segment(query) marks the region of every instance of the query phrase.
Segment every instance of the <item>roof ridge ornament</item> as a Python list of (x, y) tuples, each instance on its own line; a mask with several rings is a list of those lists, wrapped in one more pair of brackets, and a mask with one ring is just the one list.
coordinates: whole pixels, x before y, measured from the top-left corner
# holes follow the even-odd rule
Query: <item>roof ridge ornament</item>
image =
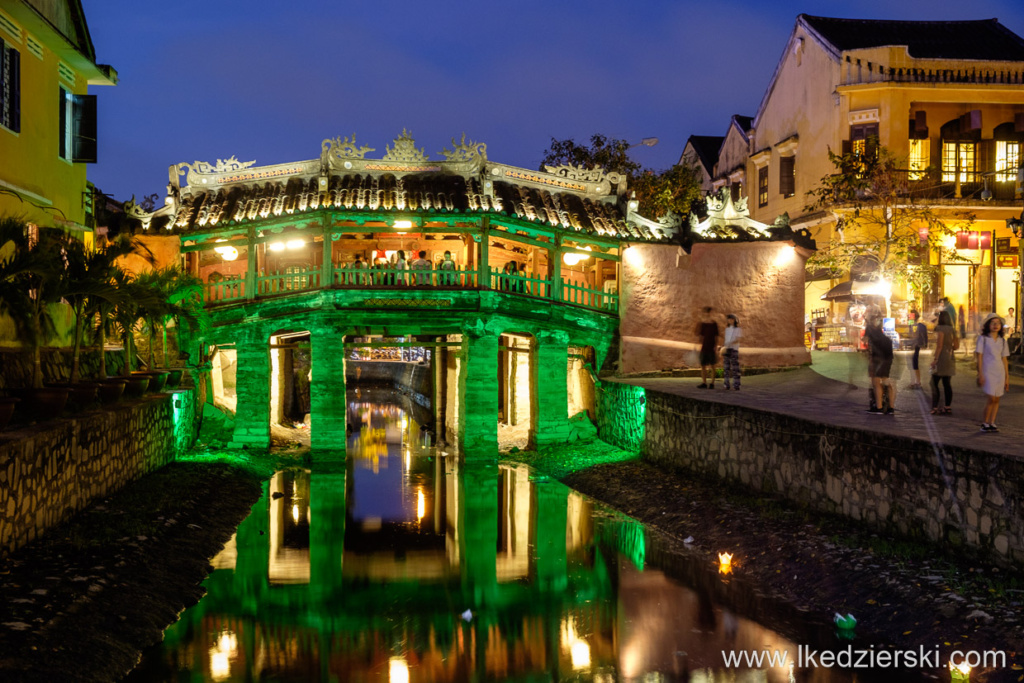
[(355, 134), (353, 134), (350, 142), (348, 136), (342, 139), (340, 136), (332, 139), (325, 139), (322, 143), (322, 153), (332, 158), (341, 159), (364, 159), (366, 154), (376, 150), (367, 146), (357, 147)]
[(621, 173), (611, 172), (607, 172), (604, 167), (596, 166), (590, 169), (586, 168), (582, 165), (570, 165), (550, 166), (545, 165), (544, 169), (547, 173), (568, 179), (586, 182), (600, 183), (606, 178), (613, 187), (621, 181), (622, 177)]
[(487, 161), (486, 152), (486, 144), (470, 141), (467, 145), (466, 140), (466, 135), (463, 131), (460, 143), (456, 143), (453, 136), (452, 141), (453, 148), (451, 152), (445, 147), (441, 152), (448, 162), (463, 163), (470, 162), (481, 165)]
[(414, 140), (404, 127), (401, 135), (393, 141), (394, 149), (386, 145), (386, 153), (383, 158), (383, 161), (412, 163), (429, 161), (429, 158), (425, 155), (424, 148), (416, 149)]
[(197, 184), (195, 179), (200, 175), (206, 175), (218, 173), (231, 172), (247, 169), (255, 164), (255, 160), (244, 162), (239, 162), (236, 155), (232, 155), (229, 159), (218, 159), (215, 165), (208, 162), (195, 160), (192, 164), (184, 163), (177, 164), (178, 175), (185, 173), (187, 168), (188, 173), (186, 180), (189, 186)]

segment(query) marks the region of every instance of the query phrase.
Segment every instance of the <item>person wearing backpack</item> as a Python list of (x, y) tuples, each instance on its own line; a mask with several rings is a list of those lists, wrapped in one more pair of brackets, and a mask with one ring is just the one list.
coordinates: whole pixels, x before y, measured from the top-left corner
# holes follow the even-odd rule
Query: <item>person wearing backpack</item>
[[(947, 311), (943, 310), (939, 312), (937, 324), (934, 331), (936, 336), (936, 347), (931, 365), (932, 407), (931, 414), (951, 414), (952, 389), (951, 378), (955, 373), (955, 363), (953, 352), (959, 348), (959, 341), (954, 330), (951, 317)], [(941, 380), (945, 398), (944, 407), (939, 407), (939, 384)]]
[(975, 353), (977, 360), (977, 381), (988, 398), (980, 431), (987, 432), (999, 432), (995, 422), (1001, 397), (1009, 388), (1008, 358), (1009, 354), (1008, 344), (1005, 338), (1005, 327), (1002, 319), (997, 313), (990, 313), (984, 320), (981, 332), (976, 342)]

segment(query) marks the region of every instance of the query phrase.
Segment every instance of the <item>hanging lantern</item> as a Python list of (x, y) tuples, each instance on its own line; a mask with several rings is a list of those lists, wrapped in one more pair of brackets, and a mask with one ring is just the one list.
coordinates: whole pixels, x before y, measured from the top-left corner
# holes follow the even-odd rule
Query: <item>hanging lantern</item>
[(732, 573), (732, 562), (733, 556), (731, 553), (721, 552), (719, 555), (719, 570), (720, 574), (728, 574)]
[(956, 232), (956, 249), (968, 249), (969, 236), (968, 231), (961, 230)]
[(977, 250), (979, 247), (979, 233), (976, 231), (970, 231), (968, 234), (968, 243), (967, 248), (970, 250)]
[(991, 248), (991, 240), (992, 232), (980, 232), (979, 235), (979, 249), (983, 250), (987, 250)]
[(929, 237), (929, 230), (927, 224), (919, 228), (918, 232), (921, 244), (923, 245), (927, 244)]

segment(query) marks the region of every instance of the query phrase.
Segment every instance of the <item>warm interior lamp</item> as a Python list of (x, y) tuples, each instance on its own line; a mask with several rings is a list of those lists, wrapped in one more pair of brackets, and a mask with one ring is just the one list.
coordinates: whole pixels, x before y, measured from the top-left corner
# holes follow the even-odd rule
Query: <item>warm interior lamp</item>
[(220, 247), (215, 247), (214, 250), (224, 261), (233, 261), (237, 259), (239, 255), (237, 248), (230, 246), (222, 246)]
[[(591, 258), (587, 255), (573, 252), (568, 252), (563, 255), (563, 262), (567, 265), (572, 266), (576, 265), (582, 261)], [(587, 251), (592, 251), (591, 247), (587, 246), (580, 249)]]
[(269, 250), (275, 252), (282, 252), (285, 248), (285, 244), (282, 242), (273, 242), (268, 245)]
[(397, 231), (402, 231), (411, 229), (413, 226), (412, 220), (396, 220), (393, 225), (394, 229)]
[(302, 248), (305, 244), (304, 240), (298, 239), (293, 240), (289, 240), (286, 244), (287, 249), (294, 250)]
[(730, 574), (732, 571), (732, 563), (733, 555), (729, 553), (723, 552), (719, 554), (719, 572), (722, 574)]
[(425, 498), (422, 488), (417, 493), (417, 516), (418, 520), (422, 520), (425, 515)]

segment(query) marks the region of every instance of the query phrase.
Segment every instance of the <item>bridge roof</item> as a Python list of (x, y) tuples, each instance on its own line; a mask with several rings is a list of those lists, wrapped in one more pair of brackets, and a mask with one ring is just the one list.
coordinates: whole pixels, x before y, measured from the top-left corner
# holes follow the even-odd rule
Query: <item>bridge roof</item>
[[(588, 169), (570, 166), (546, 167), (545, 171), (533, 171), (488, 161), (485, 144), (452, 140), (454, 150), (442, 150), (443, 160), (430, 160), (405, 131), (379, 160), (364, 158), (373, 148), (355, 146), (355, 138), (323, 140), (320, 159), (259, 167), (233, 158), (212, 164), (198, 161), (171, 166), (168, 203), (152, 214), (133, 213), (149, 227), (163, 228), (183, 234), (274, 220), (321, 210), (332, 211), (335, 221), (378, 221), (415, 220), (423, 223), (442, 219), (446, 214), (490, 216), (523, 222), (556, 232), (581, 234), (634, 242), (668, 242), (677, 228), (646, 220), (627, 210), (625, 177), (600, 168)], [(180, 176), (186, 175), (186, 184), (180, 184)]]

